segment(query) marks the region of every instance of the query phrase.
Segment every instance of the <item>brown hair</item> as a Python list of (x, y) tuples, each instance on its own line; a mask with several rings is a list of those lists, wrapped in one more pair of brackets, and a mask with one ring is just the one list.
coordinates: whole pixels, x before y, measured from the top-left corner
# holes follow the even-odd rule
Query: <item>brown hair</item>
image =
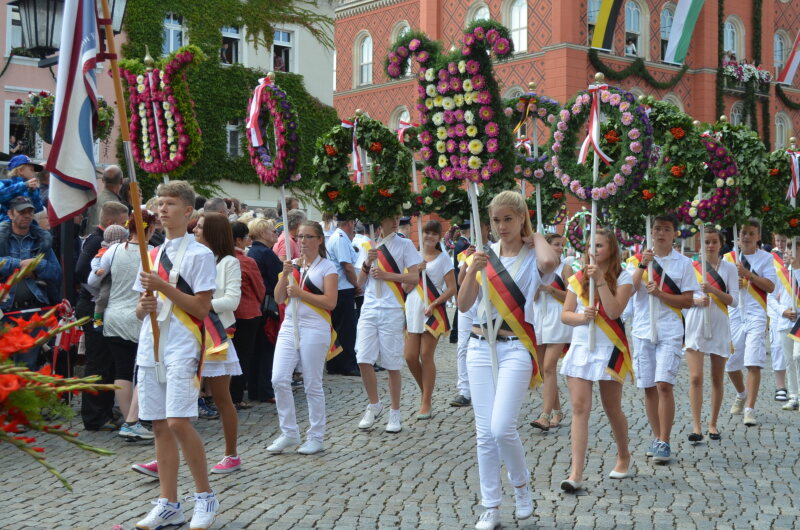
[(436, 220), (430, 220), (423, 226), (423, 233), (431, 232), (436, 234), (442, 237), (442, 232), (443, 228), (440, 222)]
[(227, 218), (221, 214), (215, 213), (206, 213), (201, 217), (204, 219), (203, 228), (203, 239), (205, 243), (212, 251), (216, 258), (217, 264), (224, 256), (235, 256), (235, 249), (231, 226)]
[[(711, 226), (706, 226), (704, 229), (706, 236), (712, 234), (717, 234), (721, 247), (726, 245), (726, 238), (724, 233), (715, 227)], [(703, 240), (702, 245), (705, 245), (705, 242)]]
[[(619, 276), (622, 270), (619, 245), (614, 231), (606, 228), (597, 227), (596, 236), (604, 236), (608, 244), (610, 251), (608, 261), (608, 266), (604, 278), (612, 294), (616, 294), (617, 282)], [(582, 273), (581, 284), (584, 291), (588, 293), (589, 277), (586, 273), (586, 266), (583, 266)]]
[(312, 229), (314, 233), (320, 240), (320, 244), (318, 252), (321, 257), (327, 259), (327, 251), (325, 245), (325, 240), (324, 233), (322, 227), (318, 222), (305, 220), (301, 223), (298, 228), (298, 232), (300, 227), (307, 227)]
[(181, 199), (185, 205), (194, 207), (195, 199), (195, 193), (193, 187), (187, 181), (181, 180), (173, 180), (166, 183), (159, 184), (156, 190), (156, 197), (173, 197)]
[(552, 244), (553, 240), (557, 238), (562, 238), (566, 237), (562, 235), (554, 232), (551, 232), (544, 235), (545, 239), (548, 244)]

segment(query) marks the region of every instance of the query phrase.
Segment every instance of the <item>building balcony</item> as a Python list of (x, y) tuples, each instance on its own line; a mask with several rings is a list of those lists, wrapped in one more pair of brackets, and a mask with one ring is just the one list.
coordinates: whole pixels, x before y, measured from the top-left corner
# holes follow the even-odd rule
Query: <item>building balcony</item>
[[(746, 93), (748, 83), (736, 80), (728, 76), (722, 75), (723, 85), (723, 90), (727, 93), (734, 96), (742, 96)], [(760, 82), (755, 84), (757, 95), (762, 98), (766, 98), (769, 96), (770, 86), (770, 82)]]

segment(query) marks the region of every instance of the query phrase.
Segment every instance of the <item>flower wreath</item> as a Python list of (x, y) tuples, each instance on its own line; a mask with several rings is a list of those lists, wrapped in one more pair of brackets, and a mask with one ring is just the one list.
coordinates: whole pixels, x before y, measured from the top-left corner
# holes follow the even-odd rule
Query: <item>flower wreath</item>
[[(505, 100), (503, 105), (505, 113), (516, 128), (523, 124), (527, 123), (529, 117), (544, 122), (548, 128), (553, 126), (556, 122), (562, 107), (556, 100), (531, 92), (518, 97)], [(534, 159), (532, 146), (530, 138), (515, 139), (517, 162), (513, 170), (517, 178), (542, 180), (546, 174), (552, 173), (554, 169), (549, 152), (544, 144), (539, 146), (539, 157)]]
[[(548, 179), (540, 181), (535, 181), (531, 184), (541, 186), (542, 222), (546, 225), (555, 225), (559, 224), (564, 220), (566, 209), (565, 194), (564, 190), (555, 179)], [(534, 190), (526, 200), (529, 215), (535, 227), (537, 218), (536, 213), (536, 199)]]
[(361, 187), (351, 178), (349, 166), (353, 145), (354, 128), (337, 125), (317, 140), (314, 160), (315, 174), (311, 188), (317, 195), (322, 210), (329, 213), (351, 215), (365, 222), (378, 224), (382, 219), (401, 214), (403, 203), (410, 203), (409, 178), (412, 160), (410, 152), (402, 146), (395, 135), (381, 123), (364, 114), (350, 120), (356, 123), (355, 132), (357, 146), (367, 150), (372, 161), (370, 184)]
[(792, 208), (782, 191), (788, 188), (792, 177), (791, 168), (791, 154), (785, 150), (777, 150), (768, 154), (766, 158), (768, 169), (765, 179), (770, 182), (770, 189), (779, 190), (771, 195), (772, 201), (761, 206), (762, 220), (763, 224), (762, 229), (764, 233), (769, 232), (784, 235), (790, 238), (800, 236), (800, 207)]
[(621, 246), (626, 247), (631, 247), (638, 244), (643, 244), (645, 241), (645, 237), (640, 235), (628, 235), (628, 233), (624, 232), (619, 228), (615, 228), (615, 234), (618, 241)]
[(689, 225), (681, 226), (678, 232), (678, 237), (685, 240), (690, 238), (697, 234), (699, 230), (698, 225), (691, 224), (693, 225)]
[[(261, 83), (248, 103), (249, 113), (248, 124), (254, 127), (248, 127), (247, 135), (250, 160), (262, 182), (267, 185), (281, 186), (300, 179), (296, 172), (300, 145), (298, 133), (298, 117), (286, 93), (267, 77)], [(253, 99), (257, 97), (261, 100), (254, 105)], [(270, 145), (274, 145), (274, 151), (270, 150)], [(254, 139), (258, 145), (254, 146)]]
[(441, 44), (432, 41), (423, 33), (411, 32), (399, 38), (392, 46), (385, 63), (386, 72), (390, 78), (400, 78), (413, 56), (419, 64), (417, 109), (420, 115), (420, 154), (426, 166), (424, 175), (435, 180), (468, 180), (479, 182), (495, 178), (504, 172), (508, 176), (514, 160), (512, 135), (502, 105), (488, 52), (493, 52), (498, 60), (508, 59), (514, 49), (507, 28), (494, 21), (482, 20), (473, 23), (464, 31), (462, 48), (445, 55), (441, 54)]
[(586, 239), (589, 235), (588, 227), (591, 217), (591, 212), (585, 210), (581, 210), (574, 215), (567, 223), (566, 236), (569, 243), (575, 250), (582, 253), (586, 252), (589, 243)]
[[(594, 200), (611, 203), (623, 200), (626, 195), (638, 187), (648, 167), (652, 140), (652, 129), (645, 110), (635, 104), (635, 98), (632, 93), (612, 87), (600, 90), (600, 103), (603, 113), (620, 126), (619, 143), (614, 143), (616, 151), (613, 164), (601, 168), (600, 177), (595, 188), (592, 181), (592, 163), (579, 164), (574, 147), (583, 141), (582, 135), (591, 112), (592, 96), (588, 91), (580, 92), (559, 113), (559, 118), (553, 127), (550, 147), (555, 176), (580, 200)], [(606, 150), (609, 144), (606, 138), (601, 138), (601, 147)], [(589, 157), (594, 155), (590, 148)]]
[(704, 223), (720, 223), (731, 213), (739, 195), (739, 189), (737, 183), (738, 171), (736, 163), (728, 153), (727, 149), (712, 135), (704, 133), (700, 136), (700, 142), (708, 155), (702, 172), (706, 175), (706, 181), (711, 180), (714, 187), (708, 191), (704, 185), (704, 197), (686, 201), (677, 209), (677, 215), (680, 221), (686, 224), (698, 226)]
[(145, 171), (152, 174), (168, 174), (174, 178), (184, 173), (199, 160), (202, 149), (202, 136), (194, 111), (194, 103), (190, 97), (186, 75), (187, 69), (205, 59), (205, 55), (199, 47), (190, 45), (180, 48), (162, 60), (149, 73), (143, 63), (137, 60), (126, 60), (121, 62), (121, 72), (129, 87), (129, 103), (131, 112), (130, 133), (134, 140), (132, 144), (132, 154), (138, 165)]

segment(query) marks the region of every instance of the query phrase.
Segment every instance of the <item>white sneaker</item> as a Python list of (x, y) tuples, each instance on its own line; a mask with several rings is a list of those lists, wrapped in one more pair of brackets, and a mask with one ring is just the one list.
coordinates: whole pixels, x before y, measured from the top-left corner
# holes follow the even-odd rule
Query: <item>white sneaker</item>
[(736, 397), (734, 403), (730, 409), (730, 413), (734, 415), (738, 414), (742, 414), (744, 407), (745, 403), (745, 399)]
[(154, 434), (139, 422), (131, 425), (127, 423), (123, 424), (119, 431), (119, 436), (126, 438), (133, 439), (150, 440), (154, 438)]
[(533, 515), (534, 507), (531, 492), (528, 486), (526, 485), (519, 488), (515, 486), (515, 502), (516, 506), (515, 515), (516, 519), (521, 520), (529, 518)]
[(795, 398), (791, 398), (782, 406), (782, 410), (784, 410), (791, 411), (798, 410), (799, 406), (798, 400)]
[(297, 438), (293, 438), (282, 435), (281, 434), (267, 449), (268, 452), (277, 454), (281, 453), (285, 450), (300, 445), (301, 441)]
[(386, 427), (386, 432), (393, 433), (399, 433), (402, 429), (401, 421), (402, 419), (402, 415), (401, 411), (397, 410), (390, 410), (388, 415), (388, 419)]
[(195, 493), (195, 501), (193, 517), (190, 523), (190, 530), (206, 530), (210, 528), (214, 522), (219, 509), (219, 502), (216, 498), (213, 492), (205, 494), (201, 494)]
[(492, 508), (486, 510), (480, 517), (478, 522), (475, 526), (475, 530), (493, 530), (500, 527), (500, 511), (496, 508)]
[(754, 409), (745, 409), (743, 423), (747, 426), (754, 426), (758, 425), (758, 421), (756, 420), (755, 413)]
[(297, 449), (297, 453), (306, 455), (310, 455), (318, 453), (324, 451), (324, 445), (322, 441), (310, 439)]
[(155, 530), (171, 526), (179, 526), (185, 523), (185, 519), (181, 507), (180, 503), (169, 503), (166, 498), (161, 498), (151, 503), (155, 505), (151, 510), (146, 517), (138, 522), (135, 528), (141, 530)]
[(368, 429), (372, 427), (377, 419), (382, 415), (384, 409), (383, 404), (379, 403), (376, 405), (369, 404), (363, 417), (358, 426), (359, 429)]

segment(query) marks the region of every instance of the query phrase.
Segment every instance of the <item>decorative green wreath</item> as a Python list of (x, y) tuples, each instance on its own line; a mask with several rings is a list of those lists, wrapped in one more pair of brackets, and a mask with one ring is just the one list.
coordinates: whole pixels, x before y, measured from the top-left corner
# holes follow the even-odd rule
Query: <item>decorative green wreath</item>
[[(619, 146), (612, 146), (617, 153), (610, 165), (601, 167), (601, 172), (596, 187), (593, 182), (591, 157), (595, 155), (591, 149), (585, 165), (579, 163), (574, 146), (583, 143), (583, 135), (591, 114), (592, 96), (588, 91), (580, 92), (560, 111), (558, 120), (552, 129), (551, 149), (555, 175), (579, 200), (593, 200), (611, 204), (621, 201), (638, 187), (649, 165), (652, 140), (652, 128), (644, 108), (636, 104), (634, 95), (621, 89), (610, 87), (599, 91), (601, 110), (608, 118), (620, 125)], [(601, 148), (605, 150), (609, 145), (605, 138), (600, 139)]]
[(761, 206), (762, 226), (764, 232), (776, 233), (790, 237), (800, 237), (800, 207), (792, 208), (784, 190), (788, 189), (792, 177), (791, 168), (791, 156), (786, 150), (778, 150), (770, 153), (766, 156), (767, 172), (764, 176), (773, 192), (771, 196), (772, 201)]
[[(390, 131), (380, 122), (363, 114), (348, 121), (355, 124), (355, 128), (338, 125), (317, 140), (313, 162), (316, 170), (311, 188), (317, 195), (323, 211), (356, 217), (365, 222), (376, 224), (386, 218), (401, 214), (404, 204), (410, 203), (409, 177), (412, 160), (411, 153), (400, 143), (395, 134)], [(350, 158), (353, 151), (353, 137), (354, 133), (357, 145), (365, 150), (372, 162), (370, 183), (361, 187), (350, 177)]]
[(591, 218), (591, 212), (584, 209), (575, 214), (569, 220), (565, 231), (568, 243), (577, 251), (582, 253), (586, 252), (588, 245), (588, 240), (589, 232), (588, 228)]
[[(562, 108), (558, 102), (545, 96), (541, 96), (534, 92), (530, 92), (516, 98), (506, 99), (503, 104), (505, 113), (516, 129), (528, 122), (529, 117), (541, 121), (549, 128), (555, 124)], [(551, 159), (551, 154), (544, 144), (539, 146), (539, 157), (534, 157), (532, 138), (522, 138), (515, 141), (517, 159), (514, 168), (514, 172), (517, 178), (540, 181), (551, 176), (554, 169)]]
[[(564, 189), (557, 180), (551, 178), (532, 182), (532, 186), (541, 186), (542, 222), (546, 225), (556, 225), (563, 221), (564, 214), (564, 210), (566, 206), (566, 194)], [(536, 220), (536, 198), (534, 190), (526, 200), (529, 215), (535, 226)]]

